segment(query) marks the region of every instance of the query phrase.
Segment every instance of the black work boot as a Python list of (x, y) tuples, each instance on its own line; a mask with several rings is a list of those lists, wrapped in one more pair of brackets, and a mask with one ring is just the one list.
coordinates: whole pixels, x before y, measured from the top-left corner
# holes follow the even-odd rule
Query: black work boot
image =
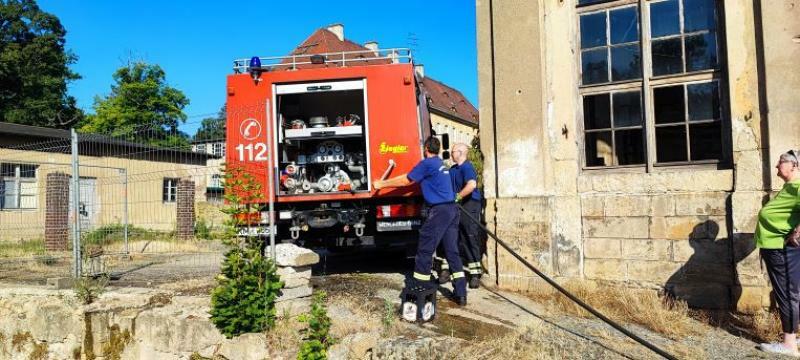
[(469, 281), (469, 288), (471, 289), (475, 289), (479, 288), (480, 284), (480, 277), (478, 276), (472, 276)]
[(446, 284), (446, 283), (450, 282), (451, 275), (448, 269), (443, 269), (439, 272), (438, 279), (439, 284)]
[(467, 297), (465, 296), (456, 296), (454, 300), (457, 305), (462, 306), (466, 306), (467, 304)]

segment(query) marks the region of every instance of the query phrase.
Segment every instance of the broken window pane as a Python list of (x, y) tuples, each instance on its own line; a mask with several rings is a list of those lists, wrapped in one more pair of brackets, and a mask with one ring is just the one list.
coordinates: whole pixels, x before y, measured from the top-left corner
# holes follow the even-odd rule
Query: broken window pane
[(582, 78), (583, 84), (590, 84), (603, 83), (608, 81), (608, 71), (607, 48), (603, 48), (598, 50), (584, 51), (582, 53)]
[(611, 128), (610, 113), (610, 99), (609, 94), (602, 94), (600, 95), (595, 95), (585, 96), (583, 100), (584, 112), (584, 127), (586, 130)]
[(632, 92), (619, 92), (613, 94), (613, 103), (614, 125), (615, 128), (619, 127), (640, 126), (642, 123), (641, 108), (640, 91), (634, 91)]
[(717, 121), (712, 123), (694, 124), (690, 124), (690, 148), (692, 160), (717, 160), (721, 158), (721, 122)]
[(716, 29), (715, 12), (715, 7), (714, 0), (684, 0), (684, 32), (688, 33), (697, 31), (708, 30), (712, 31)]
[(686, 71), (696, 71), (716, 68), (717, 64), (717, 60), (716, 37), (714, 33), (706, 33), (704, 34), (685, 36), (686, 62)]
[(708, 82), (710, 83), (692, 84), (687, 85), (689, 118), (690, 121), (720, 119), (720, 108), (718, 86), (716, 82)]
[(634, 129), (630, 130), (617, 130), (614, 132), (615, 136), (616, 155), (618, 161), (618, 165), (627, 165), (644, 164), (644, 147), (643, 130), (639, 129)]
[(601, 12), (592, 14), (580, 16), (581, 48), (584, 49), (607, 45), (606, 32), (606, 12)]
[(613, 164), (613, 161), (611, 131), (606, 131), (602, 132), (585, 133), (586, 166), (609, 166)]
[(688, 159), (686, 151), (686, 131), (684, 123), (677, 126), (657, 127), (656, 130), (656, 150), (657, 162), (662, 163), (666, 162), (687, 161)]
[(653, 90), (654, 98), (654, 104), (655, 124), (661, 124), (683, 122), (685, 121), (684, 100), (684, 90), (682, 85), (677, 86), (663, 87), (656, 88)]
[(611, 47), (612, 71), (612, 81), (628, 80), (641, 78), (641, 59), (639, 45), (638, 44), (615, 47)]
[(638, 41), (638, 26), (637, 7), (627, 7), (627, 8), (609, 11), (610, 31), (610, 36), (611, 44), (618, 44)]
[(680, 33), (680, 27), (679, 6), (677, 0), (669, 0), (650, 4), (651, 35), (653, 38), (671, 35), (675, 35)]
[(679, 73), (683, 71), (682, 61), (681, 38), (669, 38), (671, 39), (657, 40), (652, 40), (652, 51), (653, 73), (655, 76)]

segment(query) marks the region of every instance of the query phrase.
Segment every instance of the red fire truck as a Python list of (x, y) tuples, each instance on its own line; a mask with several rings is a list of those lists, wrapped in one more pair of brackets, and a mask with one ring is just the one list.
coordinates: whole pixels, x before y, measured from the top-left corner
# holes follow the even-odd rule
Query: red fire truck
[[(386, 178), (408, 172), (423, 157), (422, 142), (432, 133), (425, 92), (420, 88), (409, 49), (385, 49), (282, 57), (257, 57), (235, 61), (234, 74), (227, 77), (227, 165), (245, 169), (261, 184), (265, 194), (260, 221), (263, 225), (273, 216), (277, 241), (293, 241), (305, 246), (323, 246), (331, 248), (351, 246), (407, 246), (416, 242), (416, 231), (421, 222), (422, 198), (417, 186), (376, 191), (371, 185), (374, 179)], [(272, 230), (262, 227), (260, 232), (247, 234), (262, 236)], [(267, 204), (272, 199), (274, 211), (269, 213)]]

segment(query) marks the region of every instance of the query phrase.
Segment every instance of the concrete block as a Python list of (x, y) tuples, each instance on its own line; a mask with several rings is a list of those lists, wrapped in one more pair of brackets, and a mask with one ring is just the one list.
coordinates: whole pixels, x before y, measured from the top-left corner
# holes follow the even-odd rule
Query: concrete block
[[(752, 314), (760, 310), (769, 306), (769, 298), (770, 288), (765, 286), (736, 286), (732, 288), (732, 300), (736, 310), (748, 314)], [(766, 304), (763, 302), (765, 297), (767, 300)]]
[(724, 216), (727, 214), (726, 201), (729, 194), (724, 192), (706, 192), (702, 193), (681, 194), (675, 196), (675, 214), (679, 216), (710, 215)]
[[(696, 238), (709, 238), (709, 231), (715, 229), (707, 227), (708, 217), (682, 216), (684, 217), (656, 217), (650, 218), (650, 232), (649, 234), (651, 238), (660, 238), (682, 240)], [(719, 233), (718, 227), (716, 232)]]
[(289, 289), (301, 287), (308, 286), (310, 282), (309, 279), (293, 277), (289, 277), (291, 278), (284, 278), (280, 279), (284, 282), (284, 289)]
[(582, 174), (577, 177), (577, 191), (580, 193), (585, 193), (593, 191), (592, 186), (592, 180), (591, 176), (583, 174)]
[(582, 216), (600, 217), (604, 215), (604, 205), (602, 196), (585, 196), (581, 198), (581, 212)]
[(586, 278), (591, 279), (602, 280), (623, 281), (627, 278), (625, 261), (612, 259), (584, 259), (584, 274)]
[(286, 289), (282, 289), (281, 292), (282, 295), (276, 299), (276, 302), (281, 302), (301, 298), (312, 296), (313, 290), (310, 286), (303, 286), (299, 287)]
[(604, 199), (605, 205), (605, 216), (645, 216), (649, 215), (651, 206), (651, 200), (649, 196), (639, 195), (623, 195), (621, 196), (609, 196)]
[(730, 286), (719, 284), (679, 284), (670, 288), (671, 292), (678, 299), (686, 301), (689, 306), (707, 309), (728, 309), (731, 305)]
[(651, 196), (651, 205), (649, 215), (652, 216), (671, 216), (675, 214), (675, 199), (674, 195), (664, 194), (659, 194)]
[[(659, 186), (663, 186), (660, 191), (674, 191), (691, 192), (714, 191), (733, 191), (733, 175), (732, 170), (694, 170), (692, 171), (671, 171), (655, 174), (654, 175), (662, 178)], [(651, 189), (655, 191), (659, 189)]]
[(626, 259), (649, 260), (662, 260), (667, 261), (671, 259), (672, 255), (672, 241), (661, 239), (625, 239), (621, 241), (622, 258)]
[(630, 280), (635, 280), (653, 282), (659, 284), (664, 284), (672, 277), (674, 277), (683, 264), (673, 262), (665, 261), (626, 260), (628, 276)]
[[(278, 266), (285, 267), (298, 267), (314, 265), (319, 262), (319, 256), (311, 250), (288, 243), (276, 244), (276, 253), (277, 257), (276, 262)], [(271, 251), (271, 247), (267, 246), (265, 253), (269, 254)]]
[(622, 257), (621, 243), (622, 239), (616, 238), (584, 238), (584, 253), (586, 258), (594, 258), (617, 259)]
[(731, 254), (730, 243), (726, 240), (720, 240), (716, 241), (711, 239), (692, 239), (688, 240), (676, 240), (672, 241), (673, 245), (673, 261), (680, 262), (696, 261), (703, 262), (712, 263), (731, 264)]
[(58, 290), (67, 289), (71, 289), (74, 284), (74, 279), (70, 277), (59, 277), (55, 278), (47, 278), (47, 284), (50, 288)]
[[(760, 151), (756, 150), (749, 150), (745, 151), (736, 151), (733, 155), (737, 173), (735, 186), (737, 191), (757, 191), (763, 188), (763, 177), (762, 160)], [(769, 170), (773, 170), (771, 166)]]
[(731, 194), (731, 199), (733, 230), (734, 233), (754, 233), (757, 223), (757, 217), (766, 197), (766, 193), (762, 191), (737, 191)]
[(305, 277), (310, 278), (312, 269), (310, 266), (304, 266), (300, 267), (278, 267), (276, 272), (281, 278), (293, 276), (298, 277)]
[(649, 232), (649, 226), (648, 217), (605, 217), (601, 218), (595, 217), (583, 217), (584, 237), (613, 238), (648, 238)]

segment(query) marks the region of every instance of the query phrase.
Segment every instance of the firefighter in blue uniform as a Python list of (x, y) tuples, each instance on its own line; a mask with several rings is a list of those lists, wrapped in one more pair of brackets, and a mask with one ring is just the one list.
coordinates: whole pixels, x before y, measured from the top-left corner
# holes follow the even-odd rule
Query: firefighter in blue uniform
[(419, 231), (419, 239), (413, 276), (416, 281), (431, 282), (431, 273), (434, 253), (440, 242), (443, 244), (446, 258), (450, 266), (453, 280), (455, 301), (460, 305), (466, 305), (466, 279), (463, 271), (458, 249), (458, 239), (459, 211), (455, 203), (456, 197), (448, 170), (438, 155), (441, 147), (440, 141), (434, 137), (430, 137), (424, 142), (425, 154), (425, 159), (419, 162), (409, 173), (385, 180), (373, 180), (373, 186), (378, 190), (383, 188), (408, 186), (414, 183), (419, 183), (428, 209), (427, 217)]
[[(451, 152), (454, 164), (450, 167), (450, 174), (456, 196), (456, 200), (473, 219), (480, 219), (482, 203), (482, 198), (480, 192), (477, 188), (477, 174), (472, 164), (467, 158), (469, 147), (465, 144), (459, 143), (454, 145)], [(482, 253), (481, 235), (479, 225), (467, 216), (461, 216), (459, 227), (459, 246), (462, 256), (465, 260), (469, 274), (469, 288), (478, 288), (482, 271), (481, 259)]]

